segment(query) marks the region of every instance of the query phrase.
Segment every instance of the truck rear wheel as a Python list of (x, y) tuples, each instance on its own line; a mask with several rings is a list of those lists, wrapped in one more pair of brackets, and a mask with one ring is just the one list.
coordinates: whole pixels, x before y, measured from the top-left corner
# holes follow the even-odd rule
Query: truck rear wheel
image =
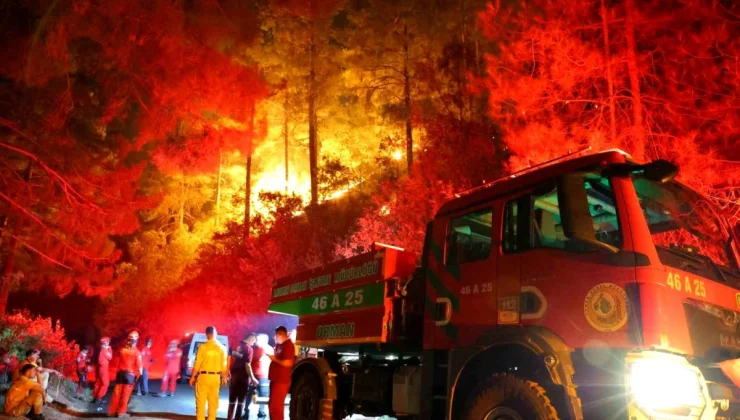
[(559, 416), (547, 395), (545, 389), (535, 382), (521, 379), (507, 374), (497, 374), (489, 381), (475, 390), (467, 401), (462, 419), (469, 420), (558, 420)]
[(321, 401), (323, 393), (322, 385), (319, 380), (315, 375), (304, 372), (297, 380), (292, 392), (290, 402), (290, 420), (320, 420)]

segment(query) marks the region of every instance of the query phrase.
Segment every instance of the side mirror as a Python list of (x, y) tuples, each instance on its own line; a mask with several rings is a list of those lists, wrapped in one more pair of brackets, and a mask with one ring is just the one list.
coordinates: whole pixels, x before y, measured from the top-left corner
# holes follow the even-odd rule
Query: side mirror
[(562, 175), (557, 178), (557, 193), (561, 219), (564, 235), (569, 239), (613, 253), (620, 251), (615, 247), (597, 240), (591, 214), (589, 208), (588, 198), (585, 186), (585, 180), (583, 174), (577, 173), (571, 173)]
[(608, 166), (603, 173), (604, 176), (628, 176), (633, 173), (640, 173), (647, 179), (656, 182), (664, 183), (669, 181), (676, 177), (679, 171), (679, 167), (666, 160), (661, 159), (642, 165), (628, 164), (630, 163), (620, 164), (613, 164)]
[(659, 159), (647, 164), (642, 165), (644, 177), (652, 181), (663, 183), (667, 182), (675, 178), (679, 172), (679, 168), (675, 165), (667, 160)]

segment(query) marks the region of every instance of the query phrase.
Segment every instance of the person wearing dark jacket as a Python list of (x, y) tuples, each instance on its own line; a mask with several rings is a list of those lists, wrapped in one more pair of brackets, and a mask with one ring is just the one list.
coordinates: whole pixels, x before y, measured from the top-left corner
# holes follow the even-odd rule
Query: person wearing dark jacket
[(230, 382), (229, 391), (229, 403), (227, 415), (227, 420), (232, 420), (241, 418), (250, 384), (258, 382), (252, 373), (251, 366), (253, 351), (252, 345), (256, 339), (255, 334), (250, 334), (246, 339), (241, 341), (238, 347), (229, 354), (228, 366)]

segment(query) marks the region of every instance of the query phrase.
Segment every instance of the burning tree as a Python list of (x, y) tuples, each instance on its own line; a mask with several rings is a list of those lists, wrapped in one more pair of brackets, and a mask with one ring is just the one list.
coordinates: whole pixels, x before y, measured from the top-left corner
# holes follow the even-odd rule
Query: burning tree
[[(124, 278), (116, 273), (115, 266), (120, 254), (109, 236), (132, 234), (139, 226), (138, 210), (152, 206), (142, 195), (139, 181), (154, 149), (155, 161), (164, 172), (175, 166), (195, 172), (215, 170), (218, 149), (248, 150), (251, 134), (225, 126), (224, 119), (244, 122), (264, 90), (255, 72), (237, 62), (213, 43), (213, 24), (188, 25), (188, 10), (183, 3), (137, 1), (114, 5), (83, 1), (56, 3), (43, 10), (20, 1), (10, 13), (31, 13), (31, 20), (9, 28), (7, 40), (16, 46), (4, 48), (3, 74), (5, 95), (2, 143), (3, 179), (2, 208), (4, 262), (1, 301), (7, 297), (14, 259), (18, 247), (40, 256), (54, 271), (29, 270), (31, 261), (18, 261), (30, 284), (53, 284), (59, 294), (69, 293), (76, 286), (84, 293), (106, 294), (120, 286)], [(231, 40), (243, 41), (248, 35), (239, 31)], [(221, 135), (203, 135), (218, 130)]]
[(730, 212), (736, 224), (738, 189), (737, 167), (728, 161), (737, 157), (733, 144), (737, 143), (737, 113), (727, 111), (738, 106), (737, 71), (733, 70), (739, 47), (732, 9), (700, 3), (674, 3), (672, 7), (652, 7), (630, 1), (611, 3), (589, 1), (558, 3), (532, 1), (512, 4), (492, 3), (479, 17), (485, 35), (500, 46), (499, 52), (488, 57), (488, 75), (480, 84), (489, 95), (490, 115), (499, 122), (512, 157), (511, 168), (520, 168), (590, 145), (596, 149), (620, 147), (632, 152), (637, 159), (667, 158), (682, 166), (682, 179), (709, 194)]

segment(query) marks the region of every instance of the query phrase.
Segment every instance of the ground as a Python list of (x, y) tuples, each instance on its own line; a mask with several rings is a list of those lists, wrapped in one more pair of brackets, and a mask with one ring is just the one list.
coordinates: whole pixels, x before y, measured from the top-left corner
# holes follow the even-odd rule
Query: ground
[[(150, 380), (150, 396), (133, 396), (129, 405), (129, 412), (134, 418), (143, 420), (156, 419), (193, 419), (195, 414), (194, 390), (187, 384), (180, 384), (174, 397), (168, 397), (162, 398), (154, 396), (154, 391), (159, 391), (160, 381), (156, 380)], [(106, 398), (106, 403), (102, 405), (100, 415), (96, 416), (98, 407), (90, 403), (68, 398), (74, 393), (70, 392), (69, 387), (62, 383), (52, 383), (49, 388), (48, 393), (67, 408), (60, 411), (56, 409), (61, 404), (56, 404), (52, 407), (46, 406), (44, 414), (48, 420), (68, 420), (81, 417), (92, 419), (101, 419), (106, 418), (106, 414), (112, 390), (112, 386)], [(218, 414), (218, 419), (225, 419), (228, 405), (228, 388), (222, 388)], [(256, 420), (257, 407), (253, 407), (250, 413), (249, 420)], [(0, 419), (9, 419), (7, 417), (0, 415)], [(286, 406), (286, 417), (288, 419), (288, 410)]]
[[(160, 389), (161, 381), (152, 379), (149, 386), (150, 390), (150, 396), (132, 396), (128, 411), (136, 420), (152, 420), (159, 419), (190, 420), (195, 418), (195, 408), (194, 391), (187, 383), (179, 384), (174, 397), (158, 397), (153, 395)], [(52, 380), (47, 393), (57, 401), (53, 404), (44, 406), (44, 415), (47, 420), (70, 420), (81, 418), (97, 420), (108, 419), (106, 415), (109, 400), (112, 393), (112, 386), (105, 399), (105, 403), (100, 407), (101, 411), (97, 412), (98, 406), (90, 403), (90, 390), (86, 391), (85, 397), (81, 400), (74, 398), (75, 393), (74, 384), (68, 381), (62, 381)], [(228, 405), (228, 387), (222, 387), (218, 413), (218, 419), (225, 419)], [(355, 415), (347, 420), (381, 420), (389, 418), (371, 418)], [(249, 420), (256, 420), (258, 407), (253, 405), (250, 411)], [(0, 414), (0, 420), (6, 420), (12, 418)], [(289, 418), (288, 408), (286, 404), (285, 413), (285, 419)], [(4, 402), (4, 398), (0, 398), (0, 403)]]

